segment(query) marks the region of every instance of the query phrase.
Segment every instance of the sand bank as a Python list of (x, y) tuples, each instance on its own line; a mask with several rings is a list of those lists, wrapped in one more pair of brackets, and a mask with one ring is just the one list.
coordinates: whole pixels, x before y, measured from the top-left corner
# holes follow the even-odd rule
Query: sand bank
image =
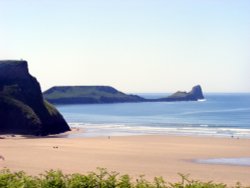
[(9, 137), (0, 140), (0, 155), (5, 158), (0, 160), (0, 168), (6, 167), (14, 171), (22, 170), (33, 175), (37, 175), (45, 170), (54, 169), (60, 169), (66, 173), (82, 172), (81, 173), (92, 171), (97, 167), (103, 167), (107, 168), (111, 171), (117, 171), (121, 173), (127, 173), (135, 177), (144, 173), (149, 180), (156, 176), (163, 176), (166, 180), (171, 182), (179, 180), (177, 173), (190, 174), (190, 178), (206, 181), (212, 180), (218, 182), (223, 182), (232, 185), (239, 181), (245, 185), (250, 185), (250, 166), (220, 165), (200, 164), (192, 162), (195, 159), (200, 159), (228, 157), (250, 157), (250, 139), (217, 138), (203, 137), (160, 136), (131, 136), (129, 137), (111, 137), (110, 139), (106, 137), (98, 138), (35, 138)]

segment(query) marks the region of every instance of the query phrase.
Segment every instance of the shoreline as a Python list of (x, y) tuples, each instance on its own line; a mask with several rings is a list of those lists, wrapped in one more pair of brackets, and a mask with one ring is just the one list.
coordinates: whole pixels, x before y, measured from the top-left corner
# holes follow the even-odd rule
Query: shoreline
[(0, 140), (3, 139), (17, 138), (18, 139), (32, 138), (36, 139), (37, 137), (37, 139), (42, 138), (70, 138), (67, 136), (81, 133), (84, 133), (85, 132), (84, 129), (76, 127), (70, 127), (71, 130), (69, 131), (67, 131), (63, 133), (47, 135), (48, 136), (41, 136), (27, 135), (11, 134), (0, 134)]
[[(0, 160), (0, 168), (8, 167), (11, 170), (17, 171), (22, 170), (31, 175), (37, 175), (49, 169), (60, 169), (65, 173), (85, 173), (91, 171), (95, 171), (96, 167), (101, 167), (106, 168), (110, 171), (116, 171), (122, 174), (128, 174), (135, 178), (144, 173), (147, 179), (151, 180), (156, 176), (163, 176), (168, 181), (175, 182), (180, 179), (177, 173), (190, 174), (190, 178), (195, 180), (220, 182), (230, 185), (234, 185), (238, 181), (245, 185), (250, 185), (250, 180), (248, 176), (250, 170), (250, 166), (235, 166), (233, 165), (194, 163), (193, 160), (201, 159), (220, 158), (227, 158), (250, 157), (250, 139), (239, 139), (208, 137), (170, 136), (158, 136), (127, 136), (115, 137), (75, 138), (53, 137), (42, 138), (10, 137), (0, 140), (0, 154), (6, 160)], [(76, 133), (73, 130), (72, 134)]]
[(153, 134), (145, 134), (147, 133), (139, 134), (121, 134), (117, 133), (113, 135), (111, 134), (105, 134), (101, 135), (97, 133), (98, 134), (92, 134), (91, 136), (87, 135), (90, 134), (86, 130), (86, 129), (79, 127), (74, 127), (72, 126), (70, 131), (67, 131), (63, 133), (47, 135), (48, 136), (39, 136), (29, 135), (9, 134), (1, 134), (0, 132), (0, 140), (8, 138), (34, 138), (60, 138), (75, 139), (84, 138), (82, 139), (89, 138), (99, 138), (118, 137), (132, 137), (151, 136), (157, 136), (176, 137), (180, 137), (209, 138), (214, 139), (212, 138), (225, 139), (231, 139), (240, 140), (238, 139), (250, 140), (250, 136), (248, 137), (241, 137), (232, 135), (230, 136), (214, 135), (210, 135), (190, 134), (177, 134), (173, 133)]
[(209, 138), (215, 138), (234, 139), (245, 139), (250, 140), (250, 136), (241, 136), (243, 137), (232, 135), (215, 135), (203, 134), (205, 135), (198, 134), (192, 133), (194, 134), (179, 134), (171, 133), (155, 134), (151, 133), (153, 134), (148, 133), (147, 135), (146, 133), (140, 134), (120, 134), (118, 133), (114, 135), (110, 134), (105, 134), (101, 135), (97, 133), (98, 134), (92, 134), (92, 136), (89, 136), (89, 134), (87, 130), (83, 128), (79, 127), (75, 127), (73, 126), (69, 128), (71, 128), (71, 131), (67, 131), (67, 132), (54, 135), (50, 135), (50, 137), (56, 136), (55, 137), (74, 138), (98, 138), (117, 137), (124, 137), (143, 136), (161, 136), (186, 137), (193, 137), (204, 138), (202, 137)]
[(170, 124), (165, 127), (164, 126), (144, 125), (139, 124), (134, 126), (128, 124), (118, 123), (111, 124), (113, 123), (101, 123), (103, 124), (95, 123), (69, 123), (70, 127), (78, 127), (87, 131), (82, 134), (77, 135), (80, 137), (88, 137), (111, 136), (117, 136), (152, 135), (162, 135), (185, 136), (190, 136), (213, 137), (233, 138), (237, 138), (241, 139), (244, 138), (250, 139), (250, 129), (244, 128), (235, 128), (211, 127), (208, 125), (198, 125), (200, 126), (188, 124), (184, 125), (180, 124), (181, 127), (175, 126), (179, 124), (173, 125)]

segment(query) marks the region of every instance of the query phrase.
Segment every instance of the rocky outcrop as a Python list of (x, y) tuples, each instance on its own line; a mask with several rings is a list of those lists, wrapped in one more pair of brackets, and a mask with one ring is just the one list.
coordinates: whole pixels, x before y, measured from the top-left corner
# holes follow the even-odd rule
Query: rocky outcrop
[(55, 134), (63, 132), (70, 130), (68, 125), (60, 113), (56, 109), (56, 108), (45, 100), (42, 95), (40, 85), (36, 79), (30, 75), (28, 69), (28, 65), (26, 61), (19, 61), (10, 60), (6, 61), (0, 61), (0, 133), (26, 134), (35, 135), (42, 135)]
[(204, 98), (201, 87), (200, 85), (196, 85), (198, 86), (194, 86), (190, 92), (180, 91), (177, 92), (165, 98), (159, 99), (161, 101), (195, 101), (204, 99)]
[(44, 92), (44, 96), (49, 102), (57, 104), (81, 104), (110, 103), (133, 102), (158, 102), (181, 101), (196, 101), (204, 98), (202, 92), (200, 85), (194, 87), (190, 92), (177, 92), (172, 95), (168, 97), (157, 99), (146, 99), (137, 95), (129, 95), (121, 92), (112, 87), (108, 86), (61, 86), (53, 87), (48, 90)]
[(200, 100), (204, 99), (204, 97), (201, 86), (199, 85), (196, 86), (195, 85), (189, 93), (189, 95), (193, 96), (193, 98)]

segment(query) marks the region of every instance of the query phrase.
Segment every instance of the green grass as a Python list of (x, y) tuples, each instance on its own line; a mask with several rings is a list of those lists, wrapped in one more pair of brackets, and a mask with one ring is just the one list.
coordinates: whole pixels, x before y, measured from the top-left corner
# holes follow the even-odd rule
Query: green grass
[[(64, 174), (60, 171), (51, 170), (37, 176), (30, 176), (23, 172), (12, 172), (8, 169), (4, 169), (0, 171), (0, 188), (225, 188), (230, 187), (225, 184), (221, 183), (207, 182), (203, 182), (195, 180), (191, 180), (185, 175), (179, 174), (180, 178), (180, 182), (172, 183), (166, 181), (161, 177), (157, 177), (151, 182), (147, 181), (144, 176), (140, 176), (139, 178), (134, 180), (128, 175), (121, 175), (116, 172), (110, 172), (103, 168), (97, 168), (97, 172), (90, 172), (86, 174), (81, 174), (77, 173), (73, 174)], [(244, 187), (239, 182), (233, 187), (238, 188)]]
[(15, 113), (17, 111), (21, 111), (19, 112), (23, 115), (24, 119), (30, 120), (30, 122), (35, 124), (39, 124), (41, 123), (39, 118), (33, 110), (27, 105), (20, 101), (10, 97), (4, 96), (3, 97), (0, 93), (0, 110), (4, 111), (4, 110), (9, 112), (10, 113)]
[(44, 99), (44, 104), (46, 108), (51, 116), (55, 116), (59, 114), (59, 113), (55, 107), (47, 101), (45, 100)]
[(138, 97), (140, 96), (128, 95), (123, 93), (110, 86), (57, 86), (51, 88), (43, 93), (45, 99), (52, 103), (62, 104), (79, 103), (108, 103), (127, 102), (135, 102), (142, 101), (145, 99)]
[[(55, 87), (50, 90), (46, 91), (44, 94), (45, 98), (48, 99), (66, 98), (79, 97), (89, 97), (97, 99), (100, 99), (100, 97), (108, 97), (119, 98), (128, 97), (130, 96), (118, 91), (114, 92), (109, 92), (105, 90), (102, 89), (105, 88), (105, 87), (89, 86), (77, 87), (79, 86), (73, 87), (75, 86), (72, 86), (68, 87)], [(108, 88), (114, 89), (113, 88), (106, 86), (107, 89)]]
[(98, 90), (97, 88), (93, 86), (94, 87), (77, 87), (71, 86), (73, 87), (55, 87), (55, 88), (52, 93), (47, 94), (45, 91), (45, 93), (46, 98), (52, 99), (57, 98), (64, 98), (79, 97), (83, 97), (90, 96), (94, 98), (99, 98), (99, 96), (106, 95), (110, 95), (109, 93)]

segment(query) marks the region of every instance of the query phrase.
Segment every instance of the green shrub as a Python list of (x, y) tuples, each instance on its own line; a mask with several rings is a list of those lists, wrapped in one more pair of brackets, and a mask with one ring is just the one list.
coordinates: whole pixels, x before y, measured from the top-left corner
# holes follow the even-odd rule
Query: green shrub
[(89, 175), (73, 174), (73, 176), (72, 174), (68, 180), (68, 188), (89, 188), (96, 187), (95, 181), (93, 177), (94, 176)]
[[(91, 172), (84, 175), (78, 173), (65, 175), (59, 170), (56, 171), (54, 170), (47, 171), (39, 176), (28, 176), (24, 171), (16, 172), (12, 172), (8, 169), (4, 169), (0, 171), (0, 188), (225, 188), (229, 187), (226, 184), (210, 182), (203, 182), (189, 179), (188, 175), (178, 174), (181, 178), (180, 182), (172, 183), (167, 182), (161, 177), (156, 177), (153, 182), (150, 182), (145, 179), (144, 176), (140, 176), (136, 181), (132, 181), (131, 177), (128, 175), (120, 175), (116, 172), (109, 172), (104, 168), (97, 168), (97, 172)], [(233, 188), (245, 188), (239, 182)]]
[(155, 177), (154, 180), (154, 186), (157, 188), (166, 188), (167, 187), (166, 184), (165, 180), (161, 177)]
[(23, 171), (13, 173), (9, 170), (7, 169), (3, 169), (0, 173), (0, 188), (37, 188), (41, 187), (38, 178), (26, 175)]
[(41, 175), (41, 180), (40, 178), (41, 186), (43, 188), (66, 188), (66, 175), (65, 177), (61, 171), (57, 171), (51, 170), (50, 171), (46, 171), (46, 173)]
[(122, 175), (119, 179), (119, 184), (118, 182), (117, 187), (122, 188), (132, 188), (133, 186), (132, 182), (131, 184), (131, 179), (129, 175)]

